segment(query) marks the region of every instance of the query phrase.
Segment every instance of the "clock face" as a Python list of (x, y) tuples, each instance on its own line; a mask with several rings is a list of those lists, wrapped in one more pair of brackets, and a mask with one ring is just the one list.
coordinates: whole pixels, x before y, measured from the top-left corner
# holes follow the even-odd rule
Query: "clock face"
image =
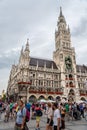
[(65, 56), (65, 61), (66, 69), (71, 70), (72, 68), (72, 61), (70, 56), (66, 57)]

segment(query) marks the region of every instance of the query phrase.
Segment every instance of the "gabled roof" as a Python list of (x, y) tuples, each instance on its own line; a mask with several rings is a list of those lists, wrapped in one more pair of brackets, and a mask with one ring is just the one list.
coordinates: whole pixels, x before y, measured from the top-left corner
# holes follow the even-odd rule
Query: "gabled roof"
[(30, 65), (33, 66), (37, 66), (38, 64), (38, 67), (42, 67), (46, 66), (46, 68), (52, 68), (53, 66), (53, 69), (58, 69), (54, 61), (50, 60), (42, 59), (36, 58), (32, 58), (31, 56), (30, 61)]
[(78, 73), (79, 72), (83, 73), (87, 72), (87, 66), (83, 65), (76, 65), (76, 69)]

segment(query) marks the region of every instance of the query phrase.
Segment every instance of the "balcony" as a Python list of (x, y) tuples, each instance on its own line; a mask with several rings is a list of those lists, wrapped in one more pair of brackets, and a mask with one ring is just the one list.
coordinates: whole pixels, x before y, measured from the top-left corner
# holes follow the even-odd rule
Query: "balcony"
[(69, 78), (69, 80), (75, 80), (73, 78)]
[(68, 85), (72, 88), (76, 86), (73, 85)]
[(65, 80), (69, 80), (70, 79), (66, 77)]
[(65, 78), (65, 80), (74, 80), (74, 78), (70, 78), (72, 77), (68, 78)]
[[(36, 90), (35, 88), (32, 89), (32, 88), (29, 89), (29, 93), (33, 93), (33, 94), (51, 94), (51, 95), (57, 94), (57, 95), (62, 95), (63, 94), (63, 90), (61, 88), (56, 88), (55, 90), (54, 88), (50, 88), (48, 91), (47, 89), (43, 89), (43, 87), (42, 88), (37, 88)], [(34, 89), (35, 89), (35, 90)]]
[(20, 81), (22, 82), (18, 82), (18, 85), (24, 85), (28, 84), (29, 85), (30, 84), (31, 86), (31, 82), (26, 82)]
[(86, 94), (84, 93), (80, 93), (80, 96), (87, 96), (87, 92)]
[(87, 96), (87, 90), (85, 89), (80, 89), (79, 92), (80, 92), (80, 96)]

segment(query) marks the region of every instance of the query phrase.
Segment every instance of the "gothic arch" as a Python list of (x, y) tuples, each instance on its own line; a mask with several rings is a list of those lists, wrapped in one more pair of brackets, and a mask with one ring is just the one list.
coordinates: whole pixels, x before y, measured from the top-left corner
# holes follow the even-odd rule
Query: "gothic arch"
[(59, 97), (58, 95), (56, 98), (57, 101), (60, 101), (61, 99), (60, 95)]
[(82, 102), (83, 101), (87, 101), (86, 100), (84, 97), (81, 97)]
[(42, 95), (40, 95), (38, 99), (41, 100), (41, 99), (45, 99), (46, 98)]
[(33, 102), (32, 103), (37, 101), (37, 99), (35, 95), (31, 95), (29, 98), (29, 102)]
[(51, 96), (48, 96), (48, 99), (53, 100), (55, 99)]

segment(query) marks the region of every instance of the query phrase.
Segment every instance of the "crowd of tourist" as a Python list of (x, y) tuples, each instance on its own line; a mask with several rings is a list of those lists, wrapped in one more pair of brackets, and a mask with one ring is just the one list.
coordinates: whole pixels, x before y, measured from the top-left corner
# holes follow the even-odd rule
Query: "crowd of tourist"
[[(84, 118), (84, 112), (87, 111), (87, 105), (83, 103), (78, 104), (74, 102), (74, 103), (56, 103), (57, 102), (51, 103), (52, 102), (44, 103), (38, 103), (38, 102), (30, 104), (30, 103), (25, 101), (22, 99), (19, 100), (19, 101), (15, 103), (12, 101), (4, 103), (4, 105), (0, 100), (0, 113), (4, 112), (4, 121), (5, 123), (9, 121), (11, 119), (15, 119), (15, 123), (14, 130), (28, 130), (27, 123), (30, 120), (35, 119), (36, 121), (36, 130), (40, 130), (40, 121), (42, 116), (45, 115), (47, 116), (46, 126), (45, 130), (64, 130), (66, 125), (65, 126), (65, 121), (74, 120), (81, 120), (79, 119)], [(29, 120), (26, 120), (26, 116), (27, 118)]]

